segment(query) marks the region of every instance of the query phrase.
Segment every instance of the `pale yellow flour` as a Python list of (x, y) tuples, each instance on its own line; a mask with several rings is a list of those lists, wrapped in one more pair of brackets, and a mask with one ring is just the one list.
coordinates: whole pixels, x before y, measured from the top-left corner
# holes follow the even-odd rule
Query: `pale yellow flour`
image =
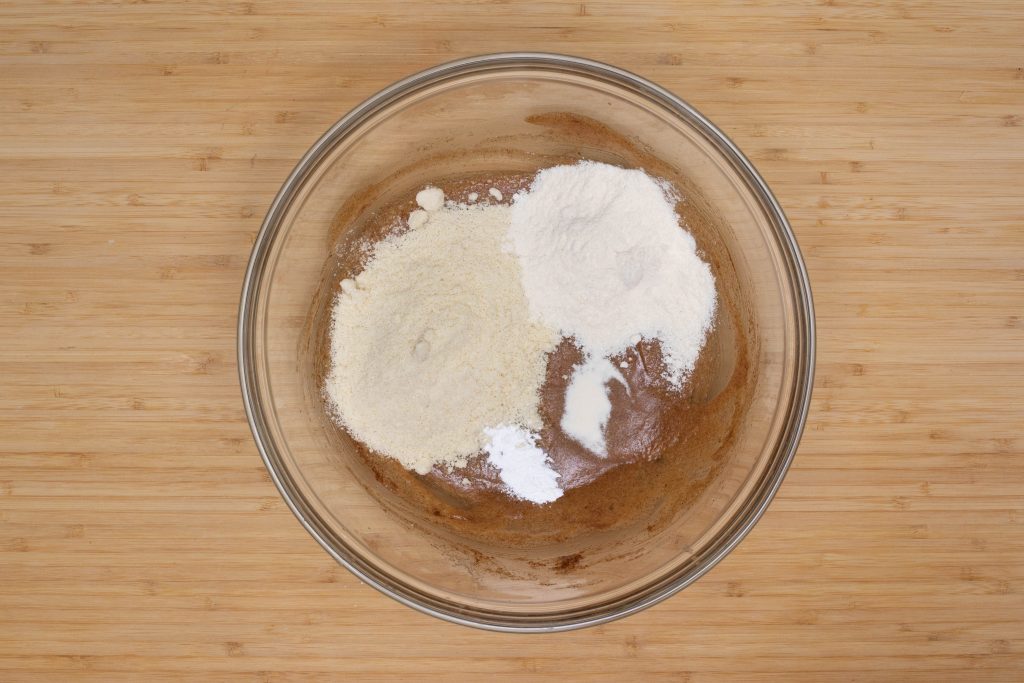
[(433, 211), (414, 229), (379, 243), (363, 272), (353, 280), (346, 280), (334, 305), (331, 342), (332, 370), (324, 387), (338, 418), (356, 438), (378, 452), (395, 458), (408, 468), (424, 474), (437, 464), (461, 466), (486, 444), (485, 428), (516, 423), (535, 430), (541, 427), (538, 411), (539, 389), (544, 379), (547, 355), (560, 339), (554, 331), (531, 319), (516, 256), (501, 250), (510, 222), (510, 208), (496, 204), (457, 208), (450, 205)]

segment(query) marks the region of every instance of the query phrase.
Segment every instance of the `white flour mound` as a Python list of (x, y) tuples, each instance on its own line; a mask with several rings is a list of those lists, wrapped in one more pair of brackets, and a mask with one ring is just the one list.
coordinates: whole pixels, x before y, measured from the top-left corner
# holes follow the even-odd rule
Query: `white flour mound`
[(510, 219), (507, 205), (438, 206), (434, 196), (424, 197), (430, 213), (418, 227), (379, 243), (364, 271), (353, 280), (345, 280), (334, 305), (331, 340), (332, 370), (326, 381), (326, 392), (338, 418), (353, 436), (375, 451), (397, 458), (406, 468), (424, 474), (437, 464), (459, 467), (487, 444), (486, 427), (513, 423), (535, 430), (541, 427), (538, 411), (539, 389), (544, 380), (547, 355), (559, 340), (555, 331), (531, 319), (516, 257), (502, 250)]
[(641, 170), (629, 170), (597, 162), (584, 161), (571, 166), (558, 166), (539, 171), (528, 191), (514, 195), (507, 248), (519, 258), (524, 286), (532, 315), (542, 323), (577, 341), (587, 357), (604, 358), (623, 351), (639, 337), (660, 340), (667, 367), (666, 380), (680, 387), (695, 364), (713, 320), (716, 306), (715, 282), (709, 266), (697, 255), (695, 239), (683, 229), (665, 188)]

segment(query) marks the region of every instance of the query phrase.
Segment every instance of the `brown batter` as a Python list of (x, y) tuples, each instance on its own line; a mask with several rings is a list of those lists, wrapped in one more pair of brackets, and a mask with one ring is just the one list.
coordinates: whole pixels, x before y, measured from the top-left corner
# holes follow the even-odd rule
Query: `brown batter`
[[(584, 145), (598, 135), (604, 147), (616, 142), (622, 149), (624, 166), (640, 167), (675, 184), (684, 198), (676, 208), (714, 273), (719, 296), (716, 322), (692, 374), (682, 390), (671, 389), (661, 378), (663, 367), (658, 343), (642, 342), (611, 361), (629, 360), (622, 370), (630, 391), (615, 381), (609, 385), (612, 410), (607, 429), (608, 458), (596, 457), (563, 433), (559, 427), (568, 379), (582, 355), (570, 341), (565, 341), (551, 354), (539, 409), (544, 423), (540, 444), (551, 459), (565, 495), (551, 504), (539, 505), (510, 497), (484, 456), (474, 457), (466, 467), (453, 470), (437, 467), (425, 476), (406, 470), (395, 460), (372, 452), (355, 443), (370, 475), (365, 482), (389, 508), (421, 527), (431, 527), (471, 544), (482, 543), (537, 547), (571, 540), (591, 532), (631, 528), (650, 534), (692, 502), (718, 473), (735, 427), (745, 410), (752, 373), (750, 359), (754, 337), (735, 272), (728, 256), (715, 235), (714, 220), (685, 181), (646, 152), (637, 150), (598, 123), (554, 114), (547, 125), (573, 127)], [(359, 273), (367, 245), (393, 230), (415, 207), (413, 186), (402, 201), (374, 207), (380, 188), (370, 188), (339, 215), (337, 240), (325, 276), (320, 322), (312, 327), (318, 343), (318, 387), (328, 369), (329, 330), (323, 304), (333, 298), (341, 279)], [(494, 202), (487, 190), (497, 186), (507, 204), (516, 190), (529, 186), (531, 173), (460, 174), (429, 182), (444, 189), (447, 198), (463, 202), (474, 191), (482, 202)], [(346, 229), (357, 214), (363, 216), (358, 231)], [(349, 442), (347, 434), (331, 422), (337, 438)], [(539, 163), (538, 168), (575, 160), (559, 159)], [(581, 560), (573, 555), (565, 569), (572, 570)]]

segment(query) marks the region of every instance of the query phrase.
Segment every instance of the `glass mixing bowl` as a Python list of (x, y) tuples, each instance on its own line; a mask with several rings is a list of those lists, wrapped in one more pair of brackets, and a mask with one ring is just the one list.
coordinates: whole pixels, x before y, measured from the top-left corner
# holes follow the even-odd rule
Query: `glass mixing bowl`
[[(503, 631), (555, 631), (597, 624), (638, 611), (677, 592), (707, 572), (748, 533), (777, 491), (797, 448), (810, 400), (814, 355), (813, 310), (807, 276), (793, 234), (778, 203), (751, 164), (723, 134), (694, 109), (664, 89), (623, 70), (583, 59), (546, 54), (514, 53), (471, 58), (435, 67), (387, 87), (342, 118), (303, 157), (273, 202), (254, 245), (241, 296), (238, 345), (240, 378), (246, 410), (259, 451), (283, 497), (306, 529), (339, 562), (364, 581), (408, 606), (454, 622)], [(689, 180), (683, 192), (710, 209), (750, 309), (749, 329), (756, 335), (748, 400), (728, 447), (726, 464), (699, 497), (654, 534), (592, 540), (593, 562), (551, 565), (530, 556), (556, 557), (572, 548), (494, 548), (470, 550), (451, 537), (412, 521), (386, 499), (349, 442), (337, 439), (325, 417), (316, 375), (325, 362), (317, 331), (330, 309), (330, 252), (363, 215), (411, 194), (433, 179), (464, 171), (535, 171), (558, 159), (584, 158), (628, 165), (621, 145), (627, 144)], [(606, 129), (608, 137), (537, 125), (538, 117), (561, 113)], [(602, 544), (619, 550), (601, 554)]]

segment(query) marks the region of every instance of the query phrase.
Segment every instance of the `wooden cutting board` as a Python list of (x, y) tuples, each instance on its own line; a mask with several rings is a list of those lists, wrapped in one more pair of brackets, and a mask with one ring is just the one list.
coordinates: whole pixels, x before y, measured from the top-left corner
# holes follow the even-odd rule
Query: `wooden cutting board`
[[(1022, 680), (1024, 670), (1024, 9), (1019, 2), (636, 2), (337, 2), (333, 0), (66, 3), (7, 0), (0, 13), (0, 681), (196, 681), (481, 680), (695, 681)], [(264, 471), (243, 415), (235, 368), (235, 311), (250, 245), (273, 195), (304, 150), (346, 110), (401, 76), (452, 58), (502, 50), (559, 51), (608, 61), (666, 85), (718, 123), (756, 163), (788, 212), (808, 262), (817, 308), (819, 353), (814, 401), (803, 445), (778, 498), (748, 539), (704, 579), (669, 601), (627, 620), (567, 635), (517, 636), (474, 631), (420, 615), (364, 586), (328, 557), (292, 518)]]

